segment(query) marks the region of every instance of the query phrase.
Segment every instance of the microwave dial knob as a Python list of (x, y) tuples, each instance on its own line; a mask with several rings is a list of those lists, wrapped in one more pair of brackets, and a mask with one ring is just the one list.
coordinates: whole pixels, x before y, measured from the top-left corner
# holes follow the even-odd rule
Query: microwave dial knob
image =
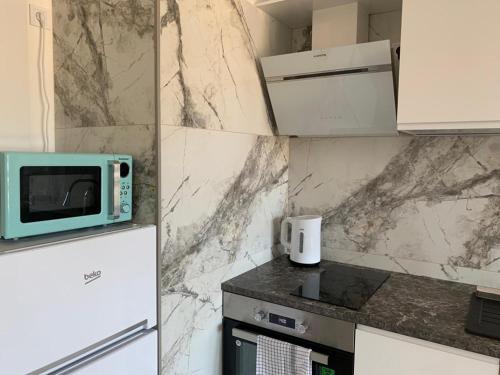
[(125, 178), (129, 175), (130, 171), (130, 167), (128, 163), (124, 162), (120, 163), (120, 176), (121, 178)]
[(263, 311), (259, 311), (254, 315), (254, 319), (258, 322), (259, 322), (265, 319), (266, 315), (267, 314)]
[(130, 205), (128, 204), (122, 204), (121, 207), (121, 212), (124, 213), (129, 213), (130, 211)]

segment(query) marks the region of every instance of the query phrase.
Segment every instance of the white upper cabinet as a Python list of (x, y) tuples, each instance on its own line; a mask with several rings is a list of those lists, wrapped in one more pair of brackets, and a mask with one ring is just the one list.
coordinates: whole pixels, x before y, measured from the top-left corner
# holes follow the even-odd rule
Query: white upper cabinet
[(500, 12), (500, 0), (403, 0), (401, 54), (399, 84), (398, 130), (417, 134), (450, 133), (500, 133), (500, 23), (498, 19)]

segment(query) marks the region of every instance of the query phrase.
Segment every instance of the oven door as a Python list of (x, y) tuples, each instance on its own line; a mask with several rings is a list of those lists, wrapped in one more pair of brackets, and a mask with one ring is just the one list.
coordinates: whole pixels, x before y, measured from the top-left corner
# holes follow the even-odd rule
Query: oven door
[(263, 335), (307, 348), (312, 350), (311, 356), (313, 367), (312, 375), (353, 375), (354, 363), (354, 354), (317, 344), (304, 340), (247, 324), (232, 320), (224, 317), (223, 324), (223, 375), (255, 375), (256, 371), (256, 366), (257, 350), (256, 339), (257, 335)]

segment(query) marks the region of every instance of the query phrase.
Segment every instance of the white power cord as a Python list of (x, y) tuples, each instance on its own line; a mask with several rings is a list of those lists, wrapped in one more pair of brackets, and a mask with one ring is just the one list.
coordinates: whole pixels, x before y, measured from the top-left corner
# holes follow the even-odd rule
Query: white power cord
[(45, 21), (42, 12), (36, 12), (36, 18), (39, 23), (40, 27), (39, 53), (38, 64), (39, 79), (40, 91), (42, 99), (42, 127), (43, 149), (44, 152), (48, 152), (50, 148), (49, 131), (48, 127), (50, 111), (50, 103), (46, 88), (45, 77)]

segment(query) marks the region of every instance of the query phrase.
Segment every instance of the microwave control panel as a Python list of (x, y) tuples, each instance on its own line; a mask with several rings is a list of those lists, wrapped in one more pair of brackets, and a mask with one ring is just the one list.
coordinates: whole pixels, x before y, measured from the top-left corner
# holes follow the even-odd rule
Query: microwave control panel
[(131, 209), (129, 196), (131, 197), (132, 192), (132, 188), (130, 183), (126, 182), (122, 182), (121, 185), (120, 196), (121, 204), (120, 208), (122, 213), (129, 213)]
[(121, 214), (127, 216), (131, 215), (132, 207), (132, 189), (131, 168), (130, 161), (121, 161), (120, 166), (120, 210)]

